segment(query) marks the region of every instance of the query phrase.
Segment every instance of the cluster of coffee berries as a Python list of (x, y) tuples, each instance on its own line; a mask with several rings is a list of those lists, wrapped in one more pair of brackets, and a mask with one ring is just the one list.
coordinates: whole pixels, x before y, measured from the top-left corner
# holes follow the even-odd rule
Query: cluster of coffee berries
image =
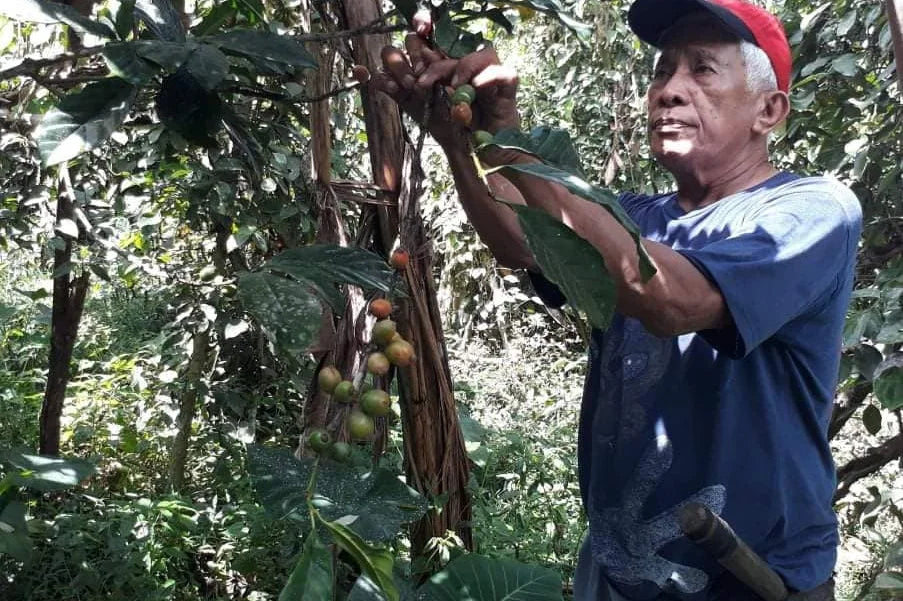
[[(388, 393), (356, 378), (361, 383), (358, 389), (352, 379), (345, 379), (335, 366), (325, 366), (319, 372), (317, 378), (319, 390), (339, 403), (352, 405), (346, 417), (346, 424), (351, 438), (355, 440), (370, 440), (375, 429), (374, 418), (390, 416), (392, 409), (391, 399)], [(367, 311), (377, 319), (371, 331), (371, 350), (366, 359), (366, 372), (376, 377), (385, 376), (392, 366), (403, 367), (410, 365), (414, 357), (414, 347), (398, 333), (395, 322), (390, 319), (393, 308), (391, 301), (385, 298), (377, 298), (371, 301)], [(346, 443), (332, 442), (330, 434), (321, 428), (312, 431), (308, 439), (309, 446), (317, 453), (339, 459), (339, 455), (344, 454)], [(410, 259), (406, 250), (398, 249), (391, 256), (389, 262), (398, 272), (407, 269)], [(336, 445), (340, 445), (341, 452), (336, 451)]]

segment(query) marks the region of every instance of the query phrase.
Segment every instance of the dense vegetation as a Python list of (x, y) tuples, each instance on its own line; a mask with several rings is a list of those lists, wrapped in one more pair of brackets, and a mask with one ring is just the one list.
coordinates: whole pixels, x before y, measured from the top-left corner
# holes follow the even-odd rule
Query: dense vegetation
[[(612, 308), (605, 294), (561, 311), (544, 308), (523, 274), (497, 267), (456, 206), (449, 177), (429, 140), (352, 77), (353, 64), (375, 70), (382, 45), (400, 40), (417, 7), (407, 0), (383, 7), (369, 0), (90, 1), (15, 0), (0, 8), (0, 599), (454, 599), (464, 587), (524, 579), (539, 598), (565, 598), (584, 524), (576, 481), (575, 432), (589, 325), (603, 325)], [(903, 306), (901, 91), (894, 74), (890, 25), (880, 0), (775, 1), (794, 46), (793, 116), (772, 143), (777, 163), (805, 173), (831, 173), (856, 190), (866, 214), (856, 291), (844, 335), (844, 354), (831, 431), (838, 468), (837, 510), (843, 524), (839, 591), (843, 599), (903, 595), (903, 486), (898, 473), (903, 447)], [(649, 158), (642, 124), (651, 57), (625, 27), (626, 2), (525, 1), (435, 4), (435, 44), (458, 55), (489, 39), (521, 70), (524, 117), (534, 136), (496, 139), (533, 149), (550, 162), (593, 183), (591, 201), (610, 203), (609, 190), (665, 190), (671, 181)], [(533, 238), (580, 289), (594, 285), (578, 276), (594, 259), (539, 216), (524, 214)], [(417, 359), (410, 365), (373, 339), (372, 298), (390, 298), (397, 333), (412, 344)], [(322, 376), (331, 365), (360, 392), (355, 402), (345, 404)], [(364, 401), (363, 386), (388, 392), (388, 412)], [(366, 371), (367, 360), (383, 350), (393, 363)], [(411, 257), (402, 270), (387, 262), (398, 247)]]

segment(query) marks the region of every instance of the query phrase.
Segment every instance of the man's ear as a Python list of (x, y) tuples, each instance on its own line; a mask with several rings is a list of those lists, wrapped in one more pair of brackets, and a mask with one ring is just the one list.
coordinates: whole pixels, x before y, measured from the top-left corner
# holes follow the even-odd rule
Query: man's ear
[(753, 132), (760, 135), (765, 136), (775, 129), (788, 116), (790, 108), (788, 95), (785, 92), (776, 90), (760, 94), (760, 107), (759, 112), (753, 124)]

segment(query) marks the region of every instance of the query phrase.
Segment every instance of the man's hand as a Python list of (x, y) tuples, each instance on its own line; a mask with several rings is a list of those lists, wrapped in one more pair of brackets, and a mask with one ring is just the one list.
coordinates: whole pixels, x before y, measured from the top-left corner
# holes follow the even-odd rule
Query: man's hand
[[(500, 64), (494, 49), (487, 48), (458, 59), (452, 59), (430, 47), (429, 42), (418, 34), (409, 34), (405, 41), (405, 51), (392, 47), (385, 47), (382, 52), (383, 69), (371, 79), (371, 87), (391, 96), (406, 113), (423, 125), (446, 150), (450, 150), (469, 137), (472, 130), (482, 129), (494, 132), (504, 128), (518, 127), (519, 121), (516, 105), (517, 75), (514, 69)], [(450, 119), (449, 98), (456, 87), (469, 82), (476, 89), (476, 99), (472, 105), (473, 119), (470, 128), (461, 127)], [(430, 123), (423, 123), (428, 111)]]

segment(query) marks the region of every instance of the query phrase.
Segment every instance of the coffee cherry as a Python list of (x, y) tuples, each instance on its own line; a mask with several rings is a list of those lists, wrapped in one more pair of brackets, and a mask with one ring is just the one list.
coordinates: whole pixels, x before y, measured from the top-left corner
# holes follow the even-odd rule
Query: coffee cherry
[(408, 266), (410, 257), (408, 252), (403, 249), (397, 249), (392, 254), (389, 260), (391, 266), (398, 270), (405, 270)]
[(374, 352), (369, 355), (367, 361), (367, 371), (372, 374), (381, 376), (387, 374), (390, 367), (390, 363), (387, 357), (381, 352)]
[(342, 380), (341, 374), (334, 366), (326, 366), (319, 371), (318, 378), (318, 386), (319, 390), (327, 394), (332, 394), (338, 385)]
[(487, 131), (483, 130), (478, 130), (474, 132), (474, 142), (477, 146), (481, 146), (492, 143), (494, 138), (492, 134)]
[(356, 392), (353, 384), (351, 381), (345, 380), (338, 384), (332, 394), (334, 400), (341, 403), (347, 403), (352, 402)]
[(414, 349), (411, 344), (403, 340), (392, 342), (385, 348), (385, 354), (392, 364), (402, 367), (407, 366), (411, 363), (414, 355)]
[(457, 103), (452, 107), (451, 114), (451, 118), (457, 123), (468, 128), (472, 121), (472, 111), (470, 105), (465, 103)]
[(372, 329), (371, 338), (375, 343), (381, 346), (387, 346), (396, 332), (396, 326), (395, 322), (389, 319), (385, 319), (377, 322)]
[(392, 306), (390, 302), (387, 299), (379, 298), (371, 301), (368, 311), (378, 319), (385, 319), (391, 314)]
[(328, 432), (320, 428), (312, 430), (308, 438), (309, 446), (318, 453), (328, 449), (332, 443), (332, 437)]
[(348, 414), (347, 421), (347, 425), (352, 438), (359, 440), (365, 440), (370, 438), (373, 434), (375, 427), (373, 419), (358, 409), (354, 409)]
[(374, 389), (362, 396), (360, 404), (363, 412), (372, 417), (379, 417), (387, 415), (391, 410), (391, 400), (388, 394), (384, 390)]
[(352, 451), (351, 445), (345, 442), (338, 441), (334, 443), (330, 449), (330, 455), (335, 461), (344, 462), (350, 458)]
[(470, 105), (474, 101), (476, 92), (474, 87), (469, 84), (463, 84), (457, 88), (456, 88), (451, 98), (452, 104), (458, 104), (462, 103)]
[(361, 84), (365, 84), (369, 81), (370, 77), (370, 73), (367, 67), (363, 65), (357, 64), (352, 67), (352, 77)]

